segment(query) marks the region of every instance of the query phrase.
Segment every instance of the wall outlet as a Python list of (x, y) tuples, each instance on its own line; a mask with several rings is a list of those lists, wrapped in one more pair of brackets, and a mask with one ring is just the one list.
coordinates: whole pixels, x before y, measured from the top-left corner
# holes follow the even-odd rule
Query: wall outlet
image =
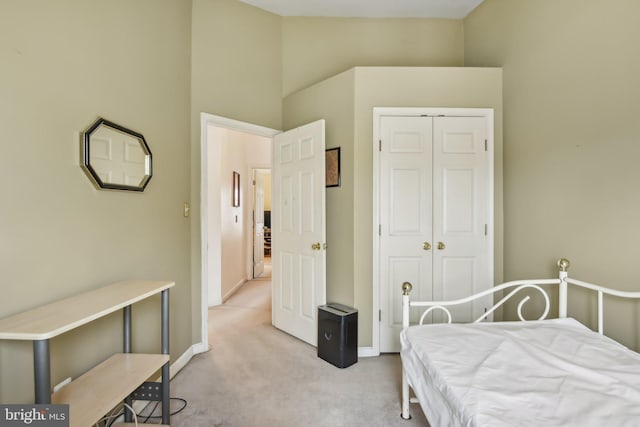
[(54, 393), (61, 389), (63, 387), (68, 384), (73, 380), (71, 379), (73, 378), (69, 377), (67, 378), (53, 387), (53, 391)]

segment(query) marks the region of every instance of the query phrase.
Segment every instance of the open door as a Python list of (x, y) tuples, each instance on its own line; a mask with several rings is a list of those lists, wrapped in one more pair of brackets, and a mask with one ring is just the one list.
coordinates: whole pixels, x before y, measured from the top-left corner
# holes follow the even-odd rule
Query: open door
[(265, 203), (264, 178), (264, 174), (261, 170), (257, 170), (253, 170), (254, 193), (253, 226), (253, 278), (258, 278), (263, 274), (264, 270), (264, 207)]
[(277, 135), (273, 139), (272, 213), (272, 322), (274, 326), (312, 345), (317, 346), (317, 307), (326, 303), (325, 204), (325, 123), (323, 119)]

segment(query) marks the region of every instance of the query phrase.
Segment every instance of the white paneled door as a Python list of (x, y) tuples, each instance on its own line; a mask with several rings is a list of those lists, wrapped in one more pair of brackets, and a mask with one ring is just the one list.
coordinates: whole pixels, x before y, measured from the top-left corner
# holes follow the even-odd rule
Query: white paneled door
[(272, 281), (272, 321), (274, 326), (312, 345), (317, 345), (317, 307), (326, 303), (325, 244), (325, 126), (324, 119), (304, 126), (276, 135), (273, 144), (272, 213), (272, 260), (273, 264)]
[(430, 299), (433, 293), (432, 260), (433, 231), (432, 199), (433, 125), (432, 120), (412, 117), (383, 117), (381, 124), (380, 189), (380, 237), (381, 325), (381, 351), (398, 351), (397, 344), (402, 319), (400, 286), (405, 280), (414, 284), (413, 297), (417, 299)]
[[(491, 192), (490, 166), (485, 117), (436, 117), (382, 116), (380, 124), (379, 187), (380, 331), (380, 352), (399, 352), (399, 335), (402, 320), (401, 297), (401, 284), (406, 281), (413, 283), (412, 300), (445, 300), (463, 297), (492, 286), (491, 241), (489, 235)], [(461, 308), (452, 315), (459, 321), (468, 321), (482, 314), (489, 301), (479, 301), (474, 305)]]

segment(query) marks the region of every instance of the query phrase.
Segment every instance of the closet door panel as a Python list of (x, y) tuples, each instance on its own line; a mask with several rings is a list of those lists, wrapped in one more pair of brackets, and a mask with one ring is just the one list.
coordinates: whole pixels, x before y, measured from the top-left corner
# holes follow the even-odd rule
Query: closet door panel
[[(439, 117), (434, 120), (433, 204), (433, 230), (436, 249), (434, 253), (434, 299), (438, 300), (459, 298), (470, 295), (490, 287), (487, 265), (489, 260), (488, 253), (490, 249), (487, 226), (489, 222), (489, 186), (488, 153), (485, 148), (486, 134), (486, 119), (479, 117)], [(454, 318), (458, 321), (470, 321), (480, 316), (489, 305), (489, 298), (459, 309)]]
[(383, 117), (381, 124), (380, 189), (380, 236), (381, 242), (380, 263), (381, 301), (380, 325), (381, 351), (399, 351), (399, 335), (402, 319), (401, 286), (403, 282), (408, 280), (415, 284), (413, 294), (429, 300), (432, 294), (432, 265), (431, 250), (424, 250), (425, 242), (432, 244), (432, 204), (431, 199), (432, 177), (432, 117)]

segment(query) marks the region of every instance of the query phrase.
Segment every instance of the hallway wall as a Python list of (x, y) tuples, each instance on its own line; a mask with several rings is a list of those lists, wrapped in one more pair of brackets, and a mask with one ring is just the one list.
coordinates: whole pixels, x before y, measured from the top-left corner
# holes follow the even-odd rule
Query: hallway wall
[[(222, 301), (239, 286), (252, 277), (251, 264), (253, 259), (252, 230), (251, 172), (253, 168), (269, 166), (271, 162), (271, 139), (232, 130), (217, 127), (210, 130), (209, 155), (209, 176), (210, 216), (211, 222), (220, 221), (209, 228), (209, 245), (210, 249), (219, 244), (220, 270), (213, 268), (209, 270), (212, 283), (219, 277), (219, 299), (210, 294), (210, 306)], [(232, 176), (234, 171), (240, 173), (240, 207), (232, 207)]]

